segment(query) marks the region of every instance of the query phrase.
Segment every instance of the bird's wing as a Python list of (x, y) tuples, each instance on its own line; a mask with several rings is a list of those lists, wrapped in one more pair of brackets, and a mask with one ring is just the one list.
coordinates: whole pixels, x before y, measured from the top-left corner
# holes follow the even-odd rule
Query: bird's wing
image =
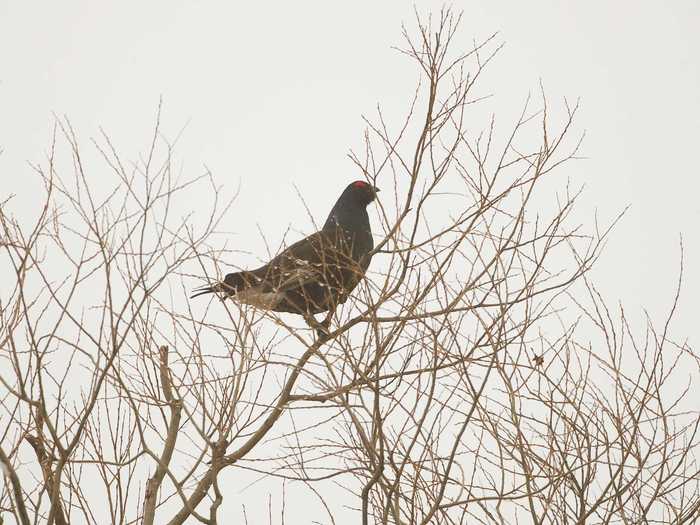
[(335, 264), (337, 248), (334, 237), (326, 232), (321, 231), (313, 234), (293, 244), (273, 259), (264, 269), (264, 280), (277, 291), (284, 291), (303, 286), (308, 283), (323, 280), (327, 265)]

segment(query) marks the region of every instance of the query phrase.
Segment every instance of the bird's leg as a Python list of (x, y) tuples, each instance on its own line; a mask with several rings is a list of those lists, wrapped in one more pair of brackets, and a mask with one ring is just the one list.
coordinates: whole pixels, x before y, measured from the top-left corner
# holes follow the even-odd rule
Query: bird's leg
[(321, 325), (324, 329), (326, 334), (329, 335), (330, 333), (330, 326), (335, 309), (330, 309), (332, 310), (329, 310), (326, 316), (322, 322), (320, 323)]
[(316, 330), (317, 335), (319, 339), (326, 339), (330, 334), (329, 326), (331, 318), (331, 313), (321, 322), (317, 321), (313, 315), (308, 314), (303, 316), (307, 324), (312, 328)]

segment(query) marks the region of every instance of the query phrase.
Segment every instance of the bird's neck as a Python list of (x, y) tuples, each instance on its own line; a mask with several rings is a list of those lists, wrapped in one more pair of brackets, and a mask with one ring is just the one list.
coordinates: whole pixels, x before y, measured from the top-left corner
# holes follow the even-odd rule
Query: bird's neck
[(329, 231), (334, 229), (340, 227), (349, 232), (370, 232), (370, 225), (367, 211), (364, 206), (335, 206), (329, 215), (323, 227), (323, 231)]

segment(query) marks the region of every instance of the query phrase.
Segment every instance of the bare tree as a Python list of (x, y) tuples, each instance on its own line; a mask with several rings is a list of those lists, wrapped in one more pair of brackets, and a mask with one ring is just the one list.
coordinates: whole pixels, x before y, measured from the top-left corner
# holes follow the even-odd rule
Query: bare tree
[[(550, 108), (543, 90), (526, 100), (519, 118), (506, 129), (484, 111), (489, 101), (479, 82), (502, 47), (494, 34), (463, 52), (455, 50), (460, 16), (446, 9), (404, 30), (400, 52), (417, 64), (421, 79), (400, 125), (387, 121), (380, 107), (367, 124), (362, 150), (349, 156), (365, 178), (383, 189), (374, 223), (379, 229), (373, 265), (366, 280), (336, 312), (330, 338), (318, 340), (313, 330), (295, 319), (216, 300), (204, 311), (185, 300), (197, 274), (214, 277), (230, 256), (216, 232), (230, 202), (219, 202), (211, 173), (185, 179), (173, 169), (173, 146), (162, 137), (158, 118), (150, 149), (137, 163), (125, 163), (106, 134), (93, 142), (90, 161), (68, 121), (58, 121), (47, 161), (34, 168), (44, 185), (43, 206), (32, 223), (10, 214), (11, 198), (0, 204), (0, 244), (7, 283), (0, 297), (0, 339), (2, 419), (0, 454), (5, 480), (0, 507), (18, 523), (218, 523), (226, 502), (225, 472), (250, 472), (306, 487), (326, 513), (309, 519), (333, 524), (343, 507), (350, 507), (362, 523), (691, 523), (700, 518), (698, 409), (689, 393), (700, 359), (687, 343), (673, 341), (669, 329), (682, 287), (680, 277), (672, 311), (660, 326), (649, 320), (637, 336), (622, 307), (610, 307), (588, 276), (617, 218), (604, 227), (572, 224), (572, 211), (580, 192), (563, 179), (566, 163), (577, 157), (582, 137), (573, 131), (578, 104)], [(180, 214), (192, 185), (211, 185), (212, 205), (206, 217)]]

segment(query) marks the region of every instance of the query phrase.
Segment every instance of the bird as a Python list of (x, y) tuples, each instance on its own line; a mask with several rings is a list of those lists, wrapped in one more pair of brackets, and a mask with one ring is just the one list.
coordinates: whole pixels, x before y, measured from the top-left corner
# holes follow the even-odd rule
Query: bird
[[(371, 261), (374, 244), (367, 210), (367, 206), (376, 199), (379, 188), (359, 179), (346, 187), (331, 210), (322, 229), (294, 243), (260, 268), (226, 274), (223, 280), (195, 290), (191, 298), (207, 294), (214, 294), (268, 311), (285, 312), (301, 315), (310, 327), (315, 328), (319, 337), (326, 337), (330, 334), (329, 327), (335, 308), (346, 301), (352, 291), (364, 277)], [(316, 321), (314, 314), (329, 312), (322, 322)]]

